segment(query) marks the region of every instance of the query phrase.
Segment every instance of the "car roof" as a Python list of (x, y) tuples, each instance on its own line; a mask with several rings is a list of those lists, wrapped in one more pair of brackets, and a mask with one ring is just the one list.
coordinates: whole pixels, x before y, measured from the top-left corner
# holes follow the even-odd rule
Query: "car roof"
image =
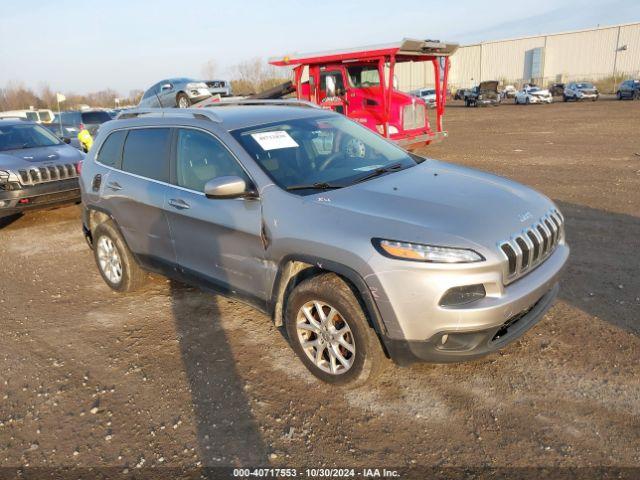
[(9, 117), (3, 117), (5, 118), (0, 118), (0, 126), (13, 125), (37, 125), (37, 123), (36, 122), (23, 119), (19, 118)]

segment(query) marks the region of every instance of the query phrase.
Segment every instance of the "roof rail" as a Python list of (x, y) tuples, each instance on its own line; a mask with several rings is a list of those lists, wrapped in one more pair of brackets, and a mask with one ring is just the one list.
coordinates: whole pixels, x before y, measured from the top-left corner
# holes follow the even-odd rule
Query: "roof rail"
[(311, 102), (302, 100), (292, 99), (246, 99), (242, 100), (238, 100), (214, 102), (202, 106), (206, 108), (212, 107), (235, 106), (287, 106), (309, 108), (320, 108), (319, 106)]
[(136, 108), (138, 109), (127, 110), (120, 113), (115, 119), (128, 119), (142, 117), (142, 116), (166, 118), (185, 117), (189, 117), (197, 119), (207, 119), (216, 123), (222, 123), (220, 117), (213, 112), (201, 109), (197, 109), (189, 108), (185, 109), (171, 108)]
[(9, 115), (5, 116), (0, 116), (0, 120), (13, 120), (17, 119), (25, 121), (27, 121), (29, 120), (25, 117), (17, 115)]

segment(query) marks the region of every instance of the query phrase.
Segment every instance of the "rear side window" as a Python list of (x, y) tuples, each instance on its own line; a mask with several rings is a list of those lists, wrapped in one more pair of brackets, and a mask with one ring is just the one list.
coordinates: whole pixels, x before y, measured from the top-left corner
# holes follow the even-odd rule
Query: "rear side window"
[(104, 165), (115, 168), (120, 168), (122, 157), (122, 150), (127, 131), (122, 130), (111, 133), (102, 145), (96, 159), (99, 162)]
[(82, 113), (82, 123), (89, 124), (101, 124), (108, 121), (112, 119), (108, 113), (104, 111), (99, 111), (95, 112), (88, 112)]
[(126, 139), (123, 152), (122, 165), (122, 170), (148, 178), (165, 182), (169, 182), (170, 163), (169, 160), (170, 128), (144, 128), (130, 130)]

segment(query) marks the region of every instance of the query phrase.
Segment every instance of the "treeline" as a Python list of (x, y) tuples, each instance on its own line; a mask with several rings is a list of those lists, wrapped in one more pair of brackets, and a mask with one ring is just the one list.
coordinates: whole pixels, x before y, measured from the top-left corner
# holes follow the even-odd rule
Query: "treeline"
[[(0, 87), (0, 111), (27, 109), (31, 107), (38, 108), (48, 108), (53, 110), (57, 109), (56, 93), (46, 84), (35, 90), (18, 83), (11, 83), (5, 87)], [(143, 90), (132, 90), (127, 97), (122, 97), (115, 90), (108, 89), (85, 94), (78, 94), (71, 92), (65, 92), (66, 101), (60, 105), (62, 109), (69, 109), (81, 105), (88, 105), (94, 107), (114, 108), (116, 104), (115, 99), (119, 99), (119, 105), (134, 105), (138, 103), (143, 93)]]
[[(291, 72), (287, 69), (276, 68), (268, 64), (258, 57), (239, 63), (231, 68), (232, 76), (231, 83), (235, 95), (251, 95), (273, 87), (288, 80)], [(51, 89), (49, 85), (43, 84), (35, 90), (20, 83), (14, 82), (0, 88), (0, 111), (27, 109), (31, 107), (36, 108), (47, 108), (57, 110), (56, 92)], [(99, 107), (114, 108), (116, 104), (115, 100), (119, 99), (119, 106), (137, 105), (145, 90), (138, 89), (132, 90), (124, 97), (111, 88), (86, 94), (79, 94), (71, 92), (60, 92), (65, 95), (66, 101), (60, 105), (63, 110), (73, 109), (80, 105), (88, 105), (92, 107)], [(218, 79), (214, 61), (208, 61), (202, 69), (202, 80)]]

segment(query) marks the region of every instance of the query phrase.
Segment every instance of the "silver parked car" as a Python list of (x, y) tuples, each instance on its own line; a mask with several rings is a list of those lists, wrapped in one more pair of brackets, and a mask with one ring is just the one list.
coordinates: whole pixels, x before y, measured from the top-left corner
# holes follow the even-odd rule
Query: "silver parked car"
[(563, 93), (563, 100), (566, 102), (570, 100), (578, 101), (587, 100), (597, 101), (599, 97), (599, 92), (595, 86), (595, 85), (589, 82), (572, 82), (565, 85)]
[(69, 140), (64, 141), (40, 125), (30, 121), (6, 118), (0, 120), (0, 217), (38, 208), (46, 208), (69, 203), (78, 203), (80, 199), (80, 192), (78, 184), (78, 175), (81, 163), (85, 154), (67, 144)]
[(389, 357), (402, 364), (417, 360), (436, 362), (466, 361), (493, 352), (520, 337), (541, 319), (557, 296), (559, 276), (569, 255), (562, 214), (549, 198), (518, 183), (486, 173), (410, 154), (368, 129), (334, 112), (283, 102), (252, 102), (201, 109), (128, 112), (102, 127), (82, 170), (83, 230), (94, 251), (99, 272), (112, 290), (130, 291), (144, 283), (146, 269), (236, 297), (272, 315), (276, 325), (284, 325), (293, 350), (312, 373), (328, 383), (360, 385), (380, 371)]
[(188, 108), (193, 104), (209, 98), (211, 94), (206, 83), (188, 78), (174, 78), (160, 81), (148, 89), (143, 95), (139, 103), (139, 107), (161, 108)]

